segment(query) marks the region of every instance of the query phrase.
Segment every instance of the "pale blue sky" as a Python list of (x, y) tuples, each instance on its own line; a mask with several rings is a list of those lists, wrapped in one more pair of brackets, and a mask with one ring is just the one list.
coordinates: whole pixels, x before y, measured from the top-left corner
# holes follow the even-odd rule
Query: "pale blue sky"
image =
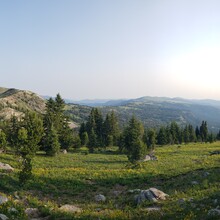
[(110, 98), (133, 98), (143, 96), (160, 96), (194, 98), (205, 98), (220, 99), (220, 0), (214, 0), (70, 0), (0, 0), (0, 86), (31, 90), (40, 94), (54, 96), (59, 91), (63, 97), (75, 99)]

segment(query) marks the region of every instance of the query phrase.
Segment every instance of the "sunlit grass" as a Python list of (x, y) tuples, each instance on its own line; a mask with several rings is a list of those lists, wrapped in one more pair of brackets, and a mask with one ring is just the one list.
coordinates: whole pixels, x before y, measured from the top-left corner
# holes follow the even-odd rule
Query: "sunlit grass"
[[(217, 199), (219, 204), (220, 198), (220, 155), (209, 156), (210, 151), (220, 150), (220, 142), (210, 144), (194, 144), (157, 147), (156, 154), (158, 161), (150, 161), (141, 164), (140, 168), (134, 169), (130, 169), (126, 155), (117, 155), (114, 148), (107, 152), (104, 151), (86, 155), (82, 152), (75, 153), (61, 154), (56, 157), (47, 157), (41, 152), (33, 159), (33, 179), (22, 189), (19, 187), (17, 178), (18, 164), (17, 159), (13, 156), (4, 154), (0, 154), (0, 161), (9, 163), (16, 167), (15, 174), (3, 175), (0, 184), (0, 191), (11, 195), (15, 191), (19, 191), (22, 196), (29, 195), (29, 200), (35, 200), (36, 205), (49, 202), (53, 208), (54, 212), (44, 211), (55, 217), (60, 215), (56, 207), (65, 204), (75, 204), (85, 210), (76, 217), (83, 219), (97, 219), (98, 217), (102, 219), (135, 219), (142, 218), (147, 216), (152, 219), (202, 219), (208, 219), (207, 210), (218, 206), (212, 202)], [(163, 216), (161, 213), (147, 213), (144, 205), (137, 208), (133, 202), (133, 195), (128, 194), (127, 191), (134, 188), (145, 189), (155, 187), (171, 195), (168, 200), (158, 204), (162, 207)], [(99, 193), (103, 194), (107, 197), (107, 202), (103, 204), (99, 204), (94, 201), (94, 196)], [(179, 205), (177, 201), (183, 197), (186, 201), (184, 206)], [(120, 191), (119, 197), (114, 195), (114, 191)], [(193, 197), (193, 208), (189, 201)], [(199, 182), (193, 186), (192, 181)], [(72, 215), (65, 219), (73, 219)]]

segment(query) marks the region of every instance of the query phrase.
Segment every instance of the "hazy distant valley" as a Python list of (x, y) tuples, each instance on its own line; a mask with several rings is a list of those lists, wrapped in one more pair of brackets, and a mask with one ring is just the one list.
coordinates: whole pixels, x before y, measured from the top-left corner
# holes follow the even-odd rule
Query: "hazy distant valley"
[[(153, 127), (157, 128), (161, 125), (170, 123), (172, 121), (176, 121), (180, 126), (189, 123), (195, 126), (200, 124), (202, 120), (206, 120), (210, 129), (216, 132), (220, 129), (220, 101), (212, 100), (192, 100), (177, 98), (155, 97), (150, 97), (146, 96), (141, 98), (126, 100), (121, 99), (119, 100), (88, 100), (78, 101), (74, 104), (72, 100), (66, 100), (66, 112), (74, 123), (74, 124), (78, 125), (87, 119), (92, 107), (99, 107), (104, 116), (108, 111), (114, 110), (119, 119), (120, 126), (123, 126), (129, 119), (132, 115), (136, 115), (137, 118), (141, 120), (146, 127)], [(0, 88), (0, 119), (7, 119), (14, 115), (20, 117), (27, 110), (32, 110), (41, 113), (44, 111), (46, 100), (42, 98), (39, 95), (32, 92), (16, 89)]]

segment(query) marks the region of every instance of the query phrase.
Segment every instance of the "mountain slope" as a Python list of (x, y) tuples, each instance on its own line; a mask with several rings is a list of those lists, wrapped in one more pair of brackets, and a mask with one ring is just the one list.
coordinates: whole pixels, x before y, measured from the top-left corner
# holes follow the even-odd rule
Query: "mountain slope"
[(26, 110), (33, 111), (40, 113), (43, 113), (45, 108), (45, 100), (36, 94), (30, 91), (23, 90), (13, 89), (0, 88), (0, 118), (1, 120), (6, 119), (8, 119), (14, 115), (18, 117), (21, 117), (24, 113)]
[[(154, 97), (142, 97), (137, 99), (127, 100), (116, 102), (111, 106), (103, 106), (99, 108), (105, 116), (108, 111), (114, 110), (118, 116), (121, 126), (122, 126), (134, 115), (140, 120), (141, 120), (146, 127), (158, 127), (162, 125), (166, 125), (175, 120), (178, 124), (183, 126), (188, 123), (192, 124), (194, 126), (200, 125), (202, 120), (206, 120), (208, 122), (209, 128), (216, 132), (220, 129), (220, 102), (212, 100), (190, 100), (178, 98)], [(68, 114), (72, 115), (73, 119), (77, 114), (77, 122), (80, 123), (86, 119), (90, 113), (91, 107), (85, 106), (73, 105), (69, 104), (68, 107)]]

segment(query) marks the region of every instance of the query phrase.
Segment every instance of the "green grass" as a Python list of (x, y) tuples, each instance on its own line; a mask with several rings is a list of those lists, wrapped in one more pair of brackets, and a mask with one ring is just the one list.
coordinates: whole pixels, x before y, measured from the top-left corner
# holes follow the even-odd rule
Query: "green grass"
[[(12, 174), (1, 175), (0, 188), (0, 192), (4, 193), (8, 195), (12, 195), (12, 203), (14, 191), (17, 191), (22, 199), (23, 203), (35, 207), (39, 207), (44, 215), (50, 214), (52, 219), (162, 219), (215, 219), (213, 218), (208, 218), (208, 210), (215, 208), (220, 204), (220, 155), (209, 156), (209, 151), (220, 150), (220, 141), (212, 144), (191, 144), (187, 145), (158, 147), (155, 151), (159, 161), (151, 161), (142, 163), (140, 168), (136, 169), (131, 169), (128, 165), (127, 157), (124, 155), (117, 155), (115, 151), (101, 152), (86, 155), (82, 152), (75, 153), (61, 154), (56, 157), (47, 157), (40, 152), (35, 158), (33, 162), (33, 178), (24, 188), (20, 188), (18, 182), (17, 173), (19, 170), (17, 159), (10, 155), (0, 154), (0, 161), (8, 163), (16, 168), (16, 172)], [(149, 203), (143, 204), (137, 207), (133, 201), (133, 195), (128, 193), (128, 189), (147, 189), (151, 187), (155, 187), (170, 195), (168, 200), (160, 202), (155, 205), (162, 208), (162, 212), (147, 212), (145, 207), (154, 205)], [(65, 215), (59, 212), (57, 208), (65, 204), (73, 204), (83, 209), (83, 213), (72, 215)], [(104, 194), (108, 200), (104, 203), (100, 204), (94, 201), (94, 196), (98, 194)], [(184, 204), (179, 204), (178, 200), (184, 198), (185, 200)], [(193, 186), (191, 181), (197, 181), (199, 184)], [(118, 191), (119, 195), (115, 195), (113, 191)], [(205, 175), (207, 171), (210, 175)], [(217, 204), (214, 202), (217, 198)], [(193, 198), (193, 202), (189, 201)]]

